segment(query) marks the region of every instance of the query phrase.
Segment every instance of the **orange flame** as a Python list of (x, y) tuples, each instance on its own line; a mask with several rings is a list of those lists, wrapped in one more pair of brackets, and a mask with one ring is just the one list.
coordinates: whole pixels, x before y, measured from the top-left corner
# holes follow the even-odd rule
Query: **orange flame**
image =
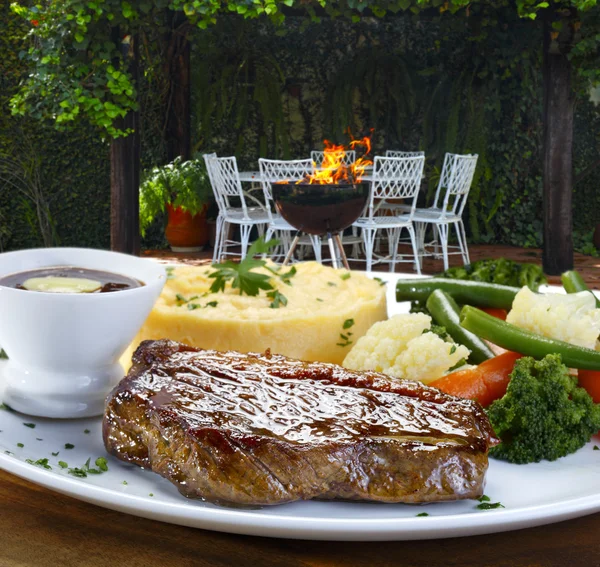
[(359, 140), (352, 140), (349, 145), (350, 149), (354, 150), (358, 147), (363, 147), (365, 150), (363, 156), (352, 163), (345, 163), (347, 149), (342, 145), (336, 145), (324, 139), (324, 156), (322, 164), (319, 166), (313, 161), (315, 172), (297, 183), (308, 184), (352, 184), (358, 182), (364, 174), (366, 167), (374, 163), (366, 157), (371, 153), (371, 142), (370, 137), (365, 137)]

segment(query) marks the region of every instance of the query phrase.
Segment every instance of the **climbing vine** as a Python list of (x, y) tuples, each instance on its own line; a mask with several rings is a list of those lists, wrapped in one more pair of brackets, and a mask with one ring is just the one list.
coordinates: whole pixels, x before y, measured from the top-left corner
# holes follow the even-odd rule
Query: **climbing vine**
[[(54, 120), (57, 127), (64, 127), (80, 118), (85, 118), (112, 137), (124, 136), (129, 132), (119, 127), (118, 120), (138, 107), (136, 86), (128, 70), (128, 62), (123, 54), (123, 44), (146, 32), (164, 24), (164, 14), (167, 9), (183, 12), (192, 23), (202, 30), (213, 24), (221, 14), (233, 13), (245, 18), (267, 17), (281, 24), (290, 8), (302, 10), (314, 21), (319, 21), (323, 16), (348, 18), (356, 22), (366, 15), (382, 18), (388, 13), (407, 11), (414, 13), (432, 9), (442, 15), (446, 12), (461, 14), (463, 18), (469, 16), (474, 7), (500, 8), (512, 4), (507, 0), (497, 0), (490, 2), (466, 0), (339, 0), (335, 2), (319, 0), (143, 0), (135, 2), (124, 0), (55, 0), (32, 5), (26, 2), (15, 2), (11, 8), (29, 23), (28, 48), (20, 55), (32, 65), (33, 71), (12, 99), (13, 113)], [(584, 26), (586, 13), (594, 11), (598, 0), (564, 0), (560, 1), (516, 0), (518, 16), (532, 20), (551, 9), (553, 15), (570, 9), (567, 25), (573, 26), (581, 43), (573, 54), (584, 56), (596, 51), (599, 38)], [(595, 68), (591, 66), (585, 70), (587, 80), (597, 79)], [(564, 20), (556, 21), (557, 37)]]

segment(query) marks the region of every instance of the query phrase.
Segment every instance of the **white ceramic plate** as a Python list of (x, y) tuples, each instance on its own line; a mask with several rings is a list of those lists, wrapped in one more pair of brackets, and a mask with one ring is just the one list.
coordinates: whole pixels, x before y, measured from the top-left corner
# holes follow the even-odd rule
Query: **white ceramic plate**
[[(152, 519), (188, 526), (240, 534), (320, 540), (413, 540), (473, 535), (517, 529), (555, 522), (600, 511), (600, 452), (592, 449), (600, 440), (594, 440), (575, 454), (557, 461), (520, 466), (491, 460), (485, 492), (493, 502), (501, 502), (504, 508), (477, 510), (478, 502), (474, 500), (416, 506), (337, 502), (303, 502), (252, 510), (229, 509), (183, 498), (171, 483), (155, 474), (121, 462), (106, 455), (101, 438), (100, 418), (64, 421), (34, 418), (0, 409), (0, 468), (55, 491), (108, 508)], [(109, 471), (79, 479), (59, 467), (58, 460), (64, 461), (71, 467), (82, 467), (90, 457), (92, 465), (99, 456), (107, 457)], [(51, 471), (29, 463), (42, 458), (48, 458)], [(394, 303), (393, 286), (389, 286), (391, 311), (396, 312), (403, 309)], [(64, 444), (72, 444), (74, 448), (66, 449)], [(425, 512), (428, 516), (416, 516)]]

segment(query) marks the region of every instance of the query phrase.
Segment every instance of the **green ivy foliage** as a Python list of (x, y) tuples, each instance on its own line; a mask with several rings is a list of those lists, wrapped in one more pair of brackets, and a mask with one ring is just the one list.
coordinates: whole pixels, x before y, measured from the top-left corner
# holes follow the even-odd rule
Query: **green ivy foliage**
[[(29, 74), (29, 63), (23, 55), (29, 40), (24, 38), (31, 26), (12, 11), (8, 0), (0, 0), (0, 115), (0, 156), (17, 157), (38, 162), (40, 187), (49, 208), (50, 217), (54, 227), (53, 244), (108, 248), (110, 243), (109, 225), (110, 221), (110, 167), (109, 144), (99, 129), (83, 118), (66, 131), (56, 130), (51, 123), (37, 120), (28, 116), (12, 116), (8, 102)], [(36, 214), (36, 203), (21, 193), (0, 182), (0, 251), (43, 246), (44, 240)], [(163, 118), (155, 120), (154, 105), (146, 104), (142, 131), (143, 155), (145, 164), (160, 163), (164, 158), (154, 124)], [(142, 97), (152, 99), (159, 98), (160, 92), (155, 85), (149, 86), (145, 75), (140, 86)]]
[[(377, 149), (425, 149), (432, 186), (445, 150), (479, 152), (480, 162), (468, 213), (469, 242), (500, 242), (538, 247), (541, 237), (540, 117), (542, 99), (540, 69), (541, 26), (529, 22), (558, 7), (579, 9), (571, 23), (579, 32), (571, 53), (578, 66), (580, 93), (597, 78), (597, 71), (586, 62), (597, 52), (598, 9), (595, 2), (520, 2), (518, 14), (511, 2), (361, 1), (338, 2), (172, 2), (170, 8), (184, 11), (201, 32), (195, 35), (196, 78), (194, 85), (198, 131), (195, 146), (243, 156), (247, 166), (259, 155), (299, 155), (318, 146), (323, 137), (337, 136), (349, 117), (358, 131), (376, 124)], [(143, 159), (147, 168), (165, 162), (161, 136), (163, 126), (160, 69), (155, 68), (160, 43), (153, 40), (163, 32), (167, 2), (135, 2), (55, 0), (38, 7), (15, 3), (13, 16), (1, 2), (6, 18), (0, 20), (1, 42), (0, 78), (11, 88), (0, 91), (3, 106), (11, 96), (13, 113), (30, 116), (9, 118), (0, 110), (0, 149), (14, 139), (23, 128), (34, 135), (44, 167), (46, 189), (53, 197), (51, 209), (61, 243), (107, 247), (109, 210), (107, 137), (125, 135), (115, 125), (115, 119), (142, 102)], [(19, 247), (41, 244), (30, 222), (29, 206), (15, 195), (1, 194), (0, 209), (12, 236), (0, 235), (0, 246)], [(576, 241), (581, 250), (588, 247), (598, 208), (597, 175), (590, 175), (574, 186)], [(583, 134), (599, 131), (598, 112), (581, 96), (579, 103), (575, 153), (577, 173), (598, 159), (598, 140)], [(138, 36), (146, 67), (139, 83), (134, 90), (121, 49), (121, 38)], [(369, 67), (368, 61), (384, 52), (377, 34), (394, 19), (383, 15), (397, 12), (406, 23), (397, 47)], [(238, 60), (229, 61), (217, 47), (220, 25), (241, 28), (245, 53), (232, 49)], [(290, 94), (303, 77), (294, 69), (300, 58), (320, 76), (320, 85), (313, 86), (313, 96)], [(355, 43), (335, 44), (336, 28), (356, 25)], [(335, 51), (338, 65), (333, 70), (310, 58), (319, 57), (322, 49)], [(402, 84), (388, 85), (384, 79), (397, 66), (405, 65)], [(222, 79), (235, 62), (242, 63), (243, 81)], [(274, 25), (261, 33), (239, 24), (264, 22), (267, 13)], [(355, 107), (342, 106), (340, 90), (351, 88)], [(30, 118), (46, 118), (70, 134), (54, 131)], [(202, 55), (210, 59), (210, 75), (197, 72), (206, 62)], [(302, 20), (300, 32), (288, 29), (292, 21)], [(361, 34), (365, 24), (374, 28), (370, 38)], [(221, 36), (222, 43), (231, 47), (234, 38)], [(157, 229), (153, 245), (162, 238), (162, 230)], [(264, 61), (275, 60), (267, 74)], [(208, 89), (199, 93), (202, 76)], [(323, 41), (324, 29), (334, 37)], [(223, 88), (221, 95), (212, 89), (215, 84)], [(345, 77), (350, 86), (339, 85)]]
[[(192, 23), (202, 29), (214, 24), (220, 14), (235, 13), (245, 18), (267, 16), (276, 23), (283, 23), (288, 9), (300, 9), (316, 22), (323, 17), (345, 17), (357, 23), (365, 13), (382, 19), (388, 12), (409, 11), (413, 13), (431, 9), (468, 16), (472, 5), (495, 9), (514, 5), (508, 0), (482, 1), (462, 0), (290, 0), (145, 0), (134, 2), (123, 0), (55, 0), (41, 4), (14, 2), (12, 9), (29, 24), (29, 47), (19, 54), (34, 67), (34, 72), (25, 80), (21, 89), (12, 98), (13, 112), (53, 120), (59, 129), (83, 117), (113, 138), (129, 134), (117, 126), (117, 120), (138, 107), (136, 87), (129, 72), (125, 46), (143, 33), (159, 26), (166, 8), (183, 12)], [(519, 17), (532, 19), (549, 10), (553, 18), (567, 10), (569, 18), (558, 17), (557, 37), (563, 24), (573, 26), (579, 31), (585, 22), (584, 14), (596, 7), (597, 0), (562, 0), (558, 1), (516, 0), (516, 9)], [(580, 55), (586, 56), (590, 51), (595, 53), (598, 41), (597, 34), (585, 32), (585, 41), (579, 45)], [(586, 69), (590, 73), (597, 73), (593, 66)]]
[[(445, 151), (479, 154), (479, 164), (465, 215), (470, 242), (499, 243), (540, 247), (542, 235), (542, 187), (540, 153), (543, 128), (542, 121), (541, 30), (516, 17), (513, 10), (498, 11), (493, 18), (483, 10), (471, 12), (471, 30), (450, 16), (442, 18), (405, 15), (380, 21), (370, 17), (355, 25), (342, 18), (309, 25), (300, 17), (287, 17), (285, 35), (277, 34), (277, 26), (258, 21), (236, 22), (225, 18), (199, 36), (194, 43), (192, 92), (196, 102), (193, 133), (198, 144), (222, 155), (236, 155), (241, 168), (255, 168), (257, 157), (306, 157), (311, 149), (321, 149), (323, 137), (342, 144), (348, 140), (344, 132), (349, 124), (358, 135), (374, 128), (373, 139), (375, 154), (390, 149), (425, 150), (429, 194), (421, 206), (432, 201)], [(216, 57), (212, 66), (210, 53), (230, 53), (232, 36), (244, 38), (239, 51), (250, 45), (258, 58), (263, 53), (276, 60), (286, 81), (278, 103), (284, 114), (274, 128), (287, 132), (290, 156), (270, 137), (265, 149), (259, 135), (274, 118), (264, 115), (254, 99), (251, 79), (248, 90), (232, 91), (226, 87), (239, 66), (239, 58)], [(600, 115), (582, 92), (578, 99), (574, 157), (577, 170), (582, 170), (600, 159), (599, 146), (595, 139), (600, 133)], [(578, 250), (585, 250), (599, 209), (594, 189), (600, 169), (575, 188), (575, 234)], [(234, 129), (238, 109), (245, 108), (244, 126)], [(205, 68), (218, 66), (219, 70), (207, 81)], [(227, 92), (227, 108), (217, 106), (222, 92)], [(481, 30), (476, 41), (469, 41), (476, 29)], [(383, 51), (387, 51), (381, 63), (374, 58)], [(486, 25), (476, 25), (481, 18)]]

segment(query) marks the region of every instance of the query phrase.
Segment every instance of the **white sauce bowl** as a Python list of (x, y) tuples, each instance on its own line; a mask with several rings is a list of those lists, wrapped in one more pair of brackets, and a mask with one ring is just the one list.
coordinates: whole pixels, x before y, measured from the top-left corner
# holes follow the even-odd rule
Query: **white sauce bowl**
[(151, 261), (128, 255), (103, 250), (72, 248), (48, 248), (24, 250), (0, 254), (0, 278), (14, 273), (55, 266), (71, 266), (115, 273), (134, 278), (144, 283), (141, 287), (105, 293), (54, 293), (30, 291), (0, 286), (0, 344), (10, 358), (4, 369), (5, 386), (3, 401), (17, 411), (32, 415), (56, 418), (88, 417), (103, 414), (105, 396), (125, 374), (118, 360), (149, 314), (166, 281), (165, 267)]

